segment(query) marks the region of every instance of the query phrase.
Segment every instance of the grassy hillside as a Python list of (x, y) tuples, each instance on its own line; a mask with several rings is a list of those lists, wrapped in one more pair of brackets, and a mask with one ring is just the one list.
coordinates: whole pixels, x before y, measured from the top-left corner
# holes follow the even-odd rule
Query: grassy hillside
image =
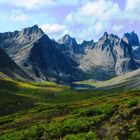
[(107, 88), (105, 89), (114, 88), (118, 88), (123, 86), (124, 88), (124, 89), (128, 90), (129, 89), (140, 89), (140, 69), (138, 69), (136, 70), (123, 75), (116, 77), (106, 81), (100, 82), (93, 81), (91, 80), (76, 82), (77, 85), (85, 85), (92, 86), (96, 88)]
[(128, 140), (140, 140), (140, 91), (137, 89), (129, 90), (123, 90), (125, 89), (123, 84), (117, 88), (90, 89), (82, 90), (76, 90), (66, 86), (58, 85), (52, 82), (34, 83), (27, 83), (20, 81), (14, 81), (10, 79), (0, 79), (0, 140), (54, 140), (58, 139), (67, 140), (89, 140), (104, 139), (109, 140), (113, 139)]

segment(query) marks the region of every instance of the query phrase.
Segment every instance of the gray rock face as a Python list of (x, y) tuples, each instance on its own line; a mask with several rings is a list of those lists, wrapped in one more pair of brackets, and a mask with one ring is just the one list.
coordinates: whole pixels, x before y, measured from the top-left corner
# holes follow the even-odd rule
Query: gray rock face
[(36, 41), (44, 34), (42, 30), (36, 25), (35, 25), (32, 27), (23, 29), (22, 31), (9, 32), (3, 33), (0, 34), (0, 47), (6, 51), (12, 59), (16, 62), (19, 60), (20, 62), (20, 55), (24, 55), (26, 52), (24, 51), (30, 49), (30, 46)]
[(128, 44), (131, 46), (138, 46), (140, 44), (139, 41), (138, 35), (133, 31), (134, 32), (129, 33), (125, 33), (123, 37), (123, 40)]
[(67, 33), (66, 35), (57, 41), (56, 47), (62, 52), (68, 56), (74, 61), (77, 63), (79, 63), (79, 60), (81, 57), (80, 51), (79, 53), (78, 50), (79, 47), (75, 39), (75, 38), (70, 37)]
[(42, 78), (49, 79), (54, 78), (58, 80), (69, 81), (74, 81), (76, 77), (76, 72), (78, 75), (79, 70), (76, 67), (79, 65), (66, 55), (62, 53), (59, 49), (55, 47), (54, 42), (48, 38), (49, 37), (45, 35), (36, 42), (34, 44), (30, 51), (30, 53), (27, 60), (27, 67), (29, 62), (29, 66), (31, 65), (33, 71), (34, 69), (34, 73), (37, 77)]
[(77, 43), (75, 39), (75, 38), (70, 37), (67, 33), (65, 36), (58, 40), (58, 43), (60, 46), (59, 45), (60, 49), (63, 49), (61, 50), (71, 54), (76, 54), (74, 55), (78, 54), (76, 55), (80, 54), (79, 55), (85, 54), (87, 49), (91, 48), (93, 46), (94, 42), (93, 40), (89, 41), (84, 41), (80, 44)]
[(66, 45), (63, 47), (65, 47), (65, 51), (66, 51), (72, 54), (74, 53), (78, 53), (77, 50), (78, 45), (75, 39), (76, 38), (71, 38), (67, 33), (64, 37), (58, 40), (58, 43), (62, 45)]
[(140, 44), (137, 35), (133, 32), (129, 34), (125, 34), (122, 39), (113, 34), (109, 35), (106, 33), (100, 38), (98, 42), (95, 43), (93, 40), (89, 41), (83, 41), (83, 43), (79, 44), (76, 42), (75, 38), (73, 38), (68, 35), (66, 35), (57, 42), (55, 40), (51, 40), (36, 24), (35, 26), (23, 29), (22, 31), (9, 32), (0, 34), (0, 47), (5, 50), (8, 54), (26, 73), (32, 77), (37, 80), (43, 80), (50, 79), (48, 80), (66, 81), (70, 82), (80, 80), (89, 79), (93, 78), (97, 80), (104, 80), (109, 79), (117, 75), (123, 74), (138, 68), (138, 66), (135, 60), (133, 46)]
[(93, 47), (94, 43), (94, 41), (93, 40), (89, 41), (84, 41), (80, 44), (77, 43), (75, 39), (75, 38), (70, 37), (67, 33), (66, 35), (57, 41), (58, 43), (58, 45), (56, 45), (57, 47), (58, 48), (64, 53), (68, 55), (68, 56), (79, 64), (81, 59), (83, 56), (84, 55), (86, 54), (87, 50)]
[(138, 46), (134, 46), (132, 47), (133, 51), (133, 55), (135, 60), (139, 62), (137, 63), (140, 63), (140, 45)]
[(81, 61), (80, 68), (92, 76), (92, 78), (98, 79), (102, 80), (109, 79), (114, 76), (123, 74), (133, 70), (137, 68), (135, 61), (133, 59), (132, 53), (131, 46), (118, 37), (114, 35), (113, 34), (109, 35), (106, 33), (104, 33), (103, 37), (99, 39), (100, 40), (96, 43), (95, 43), (93, 48), (88, 50), (87, 54), (85, 55)]
[(31, 73), (33, 72), (28, 70), (30, 69), (27, 69), (23, 66), (27, 64), (26, 63), (28, 58), (28, 56), (32, 47), (34, 43), (35, 42), (44, 35), (43, 31), (36, 25), (33, 26), (28, 28), (25, 28), (20, 31), (11, 32), (1, 33), (0, 36), (0, 47), (7, 52), (7, 53), (14, 61), (17, 65), (21, 67), (24, 71), (30, 75), (30, 76), (35, 78), (34, 74)]
[[(3, 33), (5, 34), (0, 34), (0, 47), (5, 50), (8, 54), (16, 63), (17, 64), (22, 68), (28, 73), (28, 70), (23, 68), (24, 60), (25, 62), (27, 58), (31, 48), (34, 42), (38, 40), (41, 36), (43, 36), (44, 33), (43, 32), (36, 24), (35, 26), (28, 28), (26, 28), (20, 31), (11, 32)], [(33, 76), (32, 74), (31, 76)]]
[(35, 26), (28, 28), (26, 28), (21, 31), (17, 31), (12, 33), (8, 33), (0, 34), (0, 47), (4, 49), (15, 62), (27, 73), (32, 77), (37, 80), (47, 80), (45, 79), (54, 80), (73, 81), (77, 79), (79, 74), (78, 64), (69, 57), (64, 53), (62, 53), (56, 46), (59, 44), (52, 40), (46, 35), (43, 32), (39, 27), (35, 25)]
[(138, 60), (139, 62), (140, 58), (140, 44), (138, 36), (135, 32), (134, 34), (134, 31), (130, 33), (125, 33), (123, 39), (123, 40), (132, 47), (133, 54), (134, 58)]
[(94, 41), (93, 40), (89, 41), (85, 41), (85, 40), (80, 44), (80, 48), (83, 50), (81, 50), (82, 54), (86, 54), (88, 50), (92, 48), (94, 45)]
[(4, 74), (4, 76), (8, 77), (21, 79), (32, 80), (22, 69), (18, 66), (17, 65), (4, 51), (0, 48), (0, 73), (3, 74)]

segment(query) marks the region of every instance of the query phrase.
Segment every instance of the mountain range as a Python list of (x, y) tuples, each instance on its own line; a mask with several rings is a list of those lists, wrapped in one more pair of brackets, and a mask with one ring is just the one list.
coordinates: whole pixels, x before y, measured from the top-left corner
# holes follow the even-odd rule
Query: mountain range
[[(4, 33), (0, 33), (0, 60), (5, 60), (0, 63), (5, 65), (5, 66), (1, 65), (0, 66), (4, 71), (6, 65), (10, 66), (9, 67), (10, 71), (15, 71), (18, 76), (22, 74), (24, 78), (29, 76), (33, 79), (39, 81), (48, 80), (62, 82), (70, 82), (89, 79), (93, 79), (103, 81), (119, 75), (122, 75), (131, 71), (138, 69), (140, 66), (139, 62), (140, 58), (140, 44), (138, 36), (134, 31), (130, 33), (125, 33), (122, 39), (115, 35), (105, 32), (101, 38), (96, 42), (92, 41), (84, 41), (80, 44), (77, 43), (76, 39), (71, 37), (67, 34), (63, 37), (57, 41), (49, 38), (36, 24), (34, 26), (22, 29), (21, 31), (8, 32)], [(16, 68), (13, 70), (13, 66)]]

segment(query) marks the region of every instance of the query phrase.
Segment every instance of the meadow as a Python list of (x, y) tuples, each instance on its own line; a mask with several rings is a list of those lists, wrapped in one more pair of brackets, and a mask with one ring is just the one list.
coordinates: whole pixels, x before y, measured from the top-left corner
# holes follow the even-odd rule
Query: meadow
[(96, 88), (97, 83), (93, 84), (93, 88), (85, 89), (81, 89), (77, 90), (68, 86), (61, 85), (51, 82), (44, 82), (40, 83), (34, 82), (27, 82), (19, 81), (8, 79), (0, 79), (0, 140), (103, 140), (140, 140), (140, 90), (134, 88), (127, 90), (123, 84), (116, 87), (108, 88)]

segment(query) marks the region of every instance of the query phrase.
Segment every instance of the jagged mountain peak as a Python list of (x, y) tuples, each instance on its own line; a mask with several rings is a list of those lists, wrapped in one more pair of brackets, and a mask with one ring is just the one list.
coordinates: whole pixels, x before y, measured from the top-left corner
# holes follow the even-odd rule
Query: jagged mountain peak
[(103, 37), (107, 37), (108, 35), (108, 33), (106, 32), (104, 32)]
[(25, 44), (32, 43), (36, 41), (44, 35), (46, 34), (42, 31), (42, 29), (37, 26), (39, 25), (35, 25), (30, 27), (24, 28), (20, 31), (19, 32), (17, 38), (15, 39), (19, 41), (18, 42), (25, 45)]
[(44, 33), (41, 28), (38, 27), (38, 25), (34, 25), (34, 26), (22, 29), (21, 32), (21, 33), (25, 35), (29, 35), (33, 33), (36, 34), (41, 34), (39, 35), (43, 34), (44, 34)]
[(94, 44), (95, 44), (93, 39), (89, 41), (84, 40), (80, 45), (83, 49), (83, 53), (86, 54), (86, 53), (89, 49), (93, 48)]
[(5, 50), (14, 61), (15, 61), (18, 65), (19, 63), (23, 57), (27, 57), (26, 56), (29, 52), (29, 51), (32, 47), (33, 44), (38, 41), (41, 37), (45, 35), (46, 34), (42, 31), (41, 27), (40, 29), (37, 25), (33, 25), (35, 26), (25, 28), (20, 31), (11, 32), (5, 33), (1, 33), (0, 36), (0, 47)]
[(100, 49), (109, 48), (107, 47), (113, 48), (113, 46), (119, 44), (120, 40), (120, 38), (116, 35), (112, 34), (108, 34), (106, 31), (103, 36), (97, 41), (95, 47), (102, 48)]
[(129, 33), (130, 32), (124, 33), (124, 36), (137, 36), (137, 32), (136, 34), (134, 30), (133, 31)]
[(140, 44), (138, 36), (133, 30), (131, 33), (125, 33), (123, 37), (123, 39), (126, 43), (131, 45), (132, 46), (138, 46)]
[(35, 40), (40, 38), (41, 36), (45, 34), (42, 30), (42, 29), (37, 26), (39, 25), (35, 25), (31, 27), (24, 28), (20, 31), (17, 31), (17, 30), (13, 32), (10, 32), (0, 33), (0, 42), (1, 40), (4, 41), (6, 39), (9, 43), (8, 39), (9, 40), (12, 42), (16, 41), (18, 44), (18, 42), (23, 44), (25, 43), (26, 45), (26, 42), (31, 42)]
[(57, 41), (59, 42), (57, 43), (61, 44), (70, 45), (77, 44), (77, 43), (76, 39), (72, 37), (68, 34), (65, 34), (64, 37), (63, 37)]
[(68, 34), (65, 34), (64, 37), (61, 38), (68, 39), (76, 39), (72, 37)]
[(111, 40), (119, 40), (120, 39), (117, 35), (111, 34), (106, 33), (108, 32), (104, 32), (103, 36), (99, 39), (99, 43), (100, 41)]
[(72, 38), (69, 34), (65, 34), (64, 37), (65, 38)]
[(21, 29), (23, 30), (27, 29), (28, 30), (38, 30), (42, 28), (39, 28), (39, 26), (37, 24), (30, 27), (28, 27)]

